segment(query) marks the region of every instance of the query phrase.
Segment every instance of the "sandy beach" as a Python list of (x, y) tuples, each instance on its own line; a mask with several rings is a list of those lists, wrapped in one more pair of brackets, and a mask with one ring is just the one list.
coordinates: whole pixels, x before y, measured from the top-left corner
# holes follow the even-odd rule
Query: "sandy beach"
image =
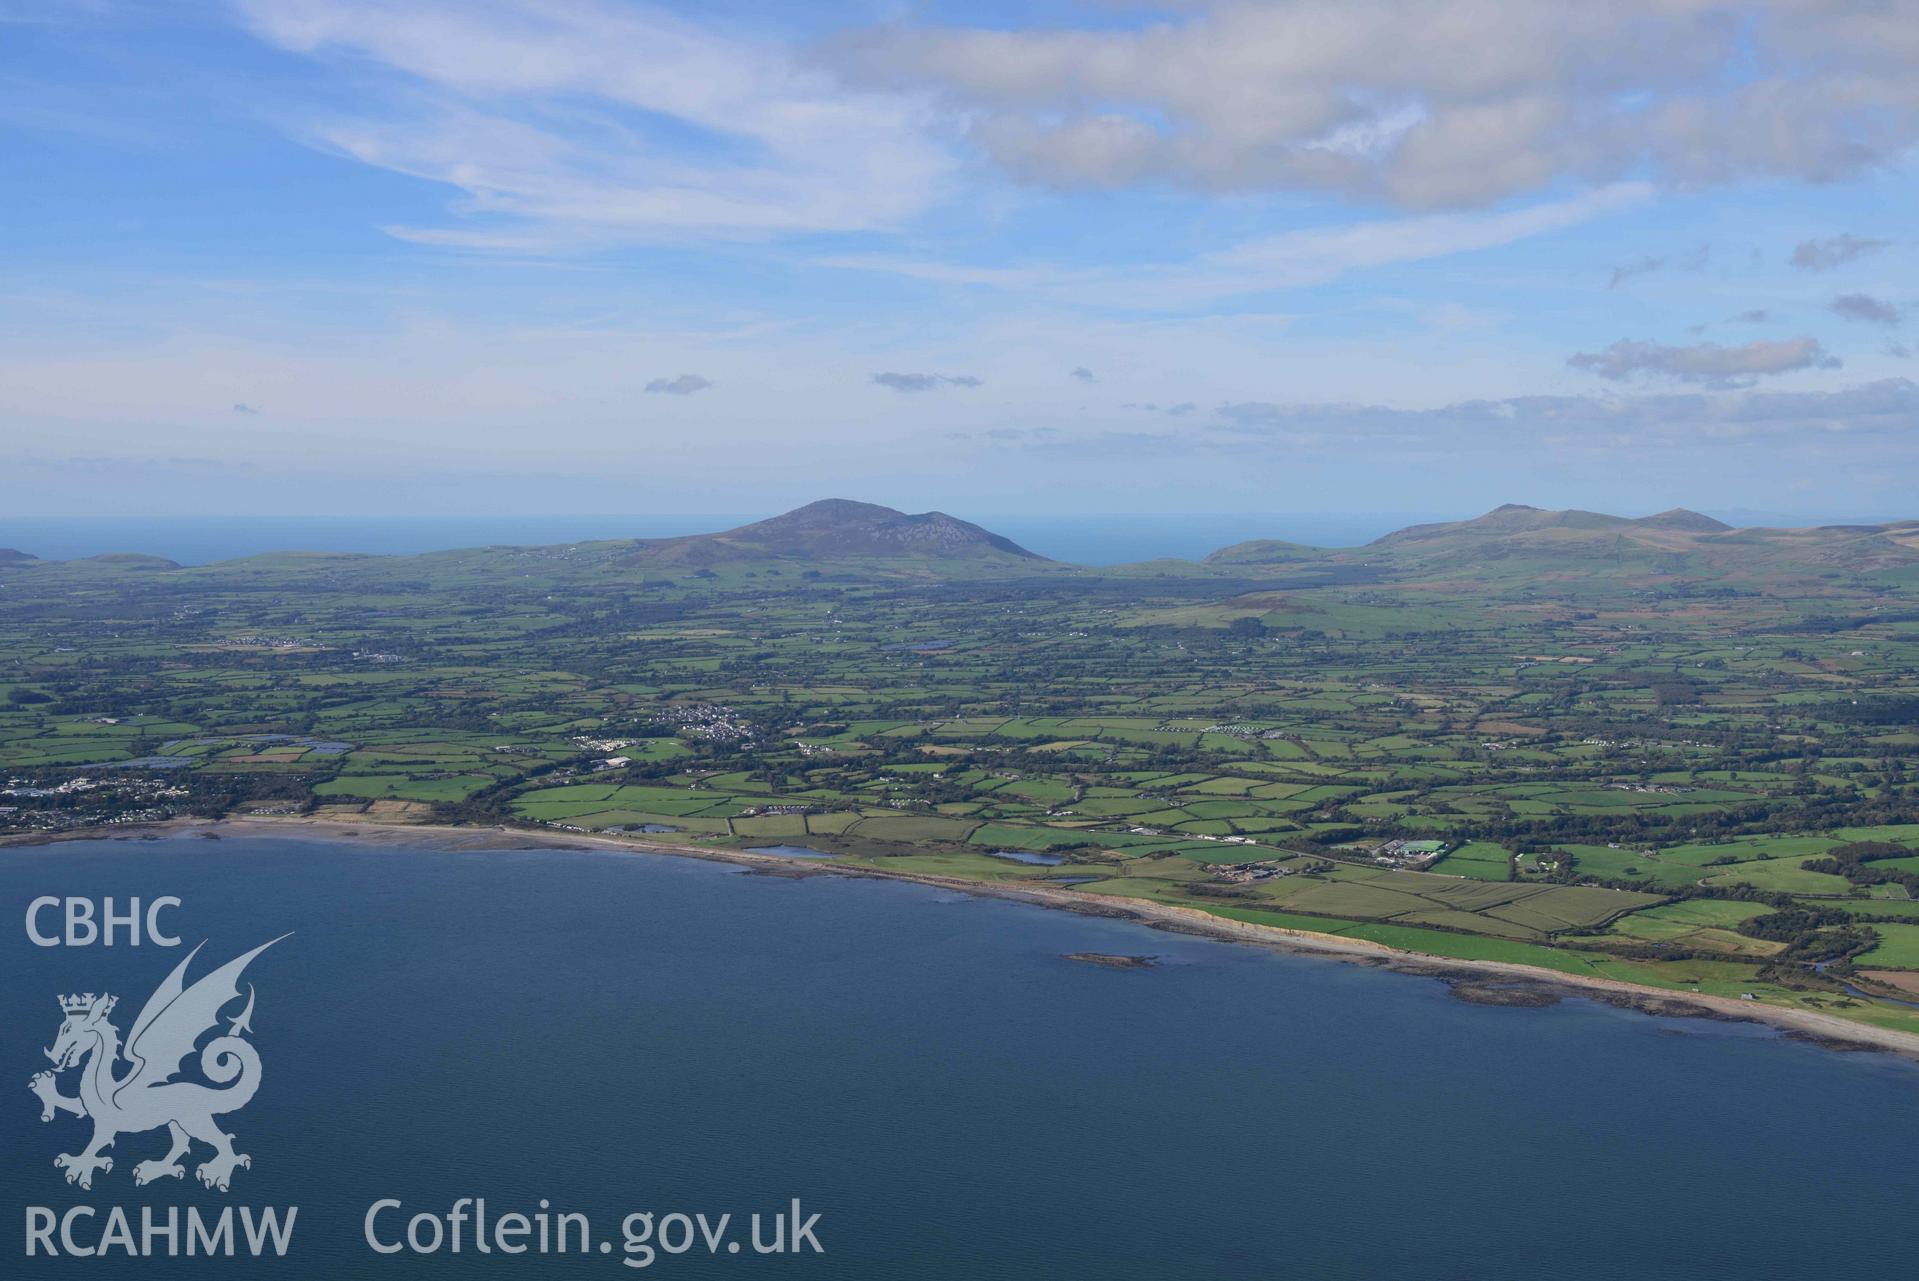
[(1460, 998), (1494, 1004), (1543, 1005), (1563, 996), (1579, 996), (1650, 1014), (1765, 1024), (1796, 1038), (1836, 1050), (1889, 1052), (1919, 1063), (1919, 1034), (1874, 1027), (1823, 1013), (1577, 975), (1522, 964), (1433, 956), (1339, 936), (1233, 921), (1194, 909), (1137, 899), (1091, 896), (1062, 887), (972, 880), (765, 854), (747, 850), (673, 844), (654, 840), (530, 828), (399, 825), (312, 818), (248, 816), (217, 820), (177, 820), (161, 824), (101, 828), (0, 838), (0, 847), (200, 833), (210, 837), (298, 836), (460, 852), (538, 848), (648, 853), (721, 862), (785, 876), (839, 876), (904, 881), (957, 892), (1132, 922), (1175, 933), (1345, 961), (1447, 981)]

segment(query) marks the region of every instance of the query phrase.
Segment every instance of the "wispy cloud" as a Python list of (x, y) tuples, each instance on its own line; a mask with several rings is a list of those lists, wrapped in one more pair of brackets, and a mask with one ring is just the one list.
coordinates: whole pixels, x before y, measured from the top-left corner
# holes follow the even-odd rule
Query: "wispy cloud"
[(714, 383), (701, 375), (683, 373), (672, 379), (662, 378), (654, 379), (645, 385), (644, 391), (648, 393), (689, 396), (713, 387)]
[(873, 374), (871, 378), (872, 383), (903, 393), (923, 393), (945, 387), (976, 388), (982, 385), (981, 379), (971, 375), (952, 376), (924, 373), (881, 372)]
[(1648, 341), (1621, 340), (1600, 351), (1576, 353), (1566, 363), (1614, 382), (1648, 376), (1720, 388), (1749, 386), (1756, 378), (1815, 368), (1839, 368), (1842, 362), (1811, 337), (1776, 341), (1759, 340), (1735, 346), (1706, 342), (1685, 346), (1671, 346)]
[(1643, 256), (1635, 261), (1615, 266), (1610, 273), (1608, 288), (1615, 289), (1630, 280), (1668, 270), (1703, 270), (1710, 260), (1710, 246), (1702, 246), (1685, 255)]
[(1828, 306), (1831, 311), (1842, 318), (1854, 321), (1892, 327), (1902, 323), (1902, 310), (1891, 302), (1862, 293), (1854, 293), (1835, 297)]
[(1886, 240), (1858, 237), (1848, 232), (1831, 237), (1804, 241), (1795, 247), (1790, 259), (1792, 267), (1812, 271), (1825, 271), (1888, 247), (1890, 242)]
[(1466, 401), (1429, 408), (1409, 409), (1367, 403), (1231, 402), (1215, 406), (1207, 422), (1154, 432), (1071, 432), (1052, 427), (995, 429), (982, 436), (1044, 452), (1083, 456), (1090, 443), (1118, 444), (1142, 452), (1183, 453), (1287, 450), (1344, 456), (1357, 446), (1449, 458), (1463, 451), (1504, 452), (1519, 448), (1612, 450), (1624, 446), (1687, 449), (1717, 441), (1734, 442), (1755, 438), (1821, 440), (1841, 435), (1903, 439), (1919, 409), (1919, 382), (1893, 377), (1838, 391), (1812, 392), (1707, 391), (1670, 394), (1541, 396)]
[(1093, 371), (1083, 366), (1079, 366), (1071, 370), (1069, 376), (1084, 383), (1091, 383), (1096, 381)]
[(981, 268), (879, 255), (836, 255), (814, 259), (815, 265), (889, 273), (935, 282), (1036, 293), (1076, 303), (1126, 309), (1162, 309), (1204, 305), (1237, 296), (1327, 283), (1353, 273), (1482, 251), (1573, 228), (1600, 217), (1639, 206), (1651, 198), (1652, 189), (1644, 183), (1620, 183), (1571, 197), (1494, 212), (1450, 213), (1360, 221), (1248, 239), (1190, 260), (1119, 268), (1040, 266)]
[(313, 142), (375, 166), (446, 184), (462, 193), (450, 226), (389, 228), (411, 241), (523, 252), (651, 239), (871, 229), (893, 225), (927, 207), (951, 166), (909, 97), (891, 92), (852, 92), (803, 62), (784, 44), (718, 23), (686, 19), (654, 5), (585, 0), (419, 0), (401, 6), (377, 0), (235, 0), (254, 33), (280, 48), (374, 74), (353, 112), (314, 109), (305, 130)]
[(1257, 432), (1337, 429), (1370, 434), (1423, 433), (1444, 441), (1475, 441), (1494, 449), (1528, 438), (1601, 443), (1626, 439), (1684, 444), (1699, 438), (1739, 438), (1796, 434), (1899, 433), (1919, 409), (1919, 383), (1897, 377), (1836, 391), (1802, 392), (1734, 391), (1626, 396), (1537, 396), (1462, 402), (1433, 409), (1401, 410), (1378, 406), (1333, 406), (1242, 404), (1222, 407), (1220, 416), (1240, 428)]

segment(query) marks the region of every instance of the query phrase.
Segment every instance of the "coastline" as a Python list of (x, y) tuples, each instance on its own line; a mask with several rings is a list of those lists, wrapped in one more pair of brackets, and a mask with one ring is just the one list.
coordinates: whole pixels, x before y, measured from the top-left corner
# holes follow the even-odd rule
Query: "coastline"
[(307, 836), (462, 852), (540, 848), (655, 854), (726, 863), (773, 875), (858, 877), (897, 881), (1138, 924), (1162, 931), (1344, 961), (1447, 982), (1460, 999), (1489, 1004), (1547, 1006), (1563, 996), (1577, 996), (1652, 1015), (1764, 1024), (1791, 1037), (1837, 1051), (1885, 1052), (1919, 1063), (1919, 1034), (1877, 1027), (1818, 1012), (1653, 987), (1508, 962), (1434, 956), (1347, 937), (1229, 920), (1196, 909), (1138, 899), (1087, 896), (1062, 887), (983, 881), (763, 854), (741, 849), (683, 845), (593, 833), (557, 832), (533, 827), (384, 824), (298, 816), (242, 816), (216, 820), (185, 819), (0, 838), (0, 849), (50, 845), (79, 840), (125, 839), (201, 833), (207, 836)]

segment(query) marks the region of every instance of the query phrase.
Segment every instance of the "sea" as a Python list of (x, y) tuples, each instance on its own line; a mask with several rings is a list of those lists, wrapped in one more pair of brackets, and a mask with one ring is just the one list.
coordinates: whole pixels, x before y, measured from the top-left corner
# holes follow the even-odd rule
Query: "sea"
[[(429, 516), (375, 517), (0, 517), (0, 545), (51, 560), (133, 551), (194, 565), (275, 551), (299, 550), (387, 554), (409, 554), (493, 545), (549, 545), (588, 540), (671, 537), (720, 531), (761, 519), (768, 513), (679, 515)], [(1079, 564), (1108, 565), (1171, 557), (1195, 560), (1232, 543), (1263, 537), (1330, 547), (1356, 546), (1411, 523), (1447, 517), (1399, 513), (1295, 514), (1179, 513), (1171, 514), (1017, 515), (967, 517), (1044, 556)]]
[[(103, 839), (0, 850), (0, 1270), (0, 1276), (372, 1278), (665, 1276), (719, 1278), (1395, 1281), (1885, 1277), (1910, 1274), (1919, 1183), (1919, 1066), (1880, 1053), (1834, 1053), (1751, 1024), (1652, 1017), (1572, 998), (1545, 1009), (1465, 1004), (1438, 981), (906, 884), (821, 875), (795, 879), (669, 856), (556, 849), (452, 852), (339, 838)], [(52, 1159), (85, 1141), (78, 1117), (42, 1122), (29, 1086), (62, 1019), (59, 994), (113, 992), (121, 1032), (194, 946), (188, 981), (273, 938), (236, 985), (262, 1066), (256, 1097), (220, 1122), (251, 1160), (225, 1194), (173, 1178), (135, 1188), (131, 1168), (166, 1148), (161, 1131), (122, 1135), (90, 1191), (67, 1185)], [(36, 1207), (93, 1243), (113, 1207), (157, 1213), (298, 1207), (285, 1258), (24, 1257)], [(41, 897), (146, 909), (178, 945), (40, 945), (22, 927)], [(456, 1256), (446, 1218), (461, 1198), (485, 1198), (487, 1219), (576, 1212), (590, 1223), (586, 1253), (475, 1254), (470, 1209)], [(798, 1253), (733, 1252), (756, 1213), (765, 1245), (777, 1216)], [(1077, 952), (1157, 957), (1152, 967), (1120, 970), (1068, 958)], [(712, 1247), (672, 1215), (731, 1216)], [(422, 1248), (441, 1232), (436, 1253), (403, 1246), (414, 1215)], [(62, 939), (58, 905), (35, 919)]]

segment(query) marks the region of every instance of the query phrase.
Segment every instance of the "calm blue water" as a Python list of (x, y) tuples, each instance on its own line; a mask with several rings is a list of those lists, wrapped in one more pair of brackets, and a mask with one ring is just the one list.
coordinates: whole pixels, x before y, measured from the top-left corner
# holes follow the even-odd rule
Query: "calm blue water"
[[(599, 539), (667, 537), (718, 531), (758, 519), (758, 515), (652, 515), (352, 518), (0, 517), (0, 544), (52, 560), (128, 551), (161, 556), (190, 565), (279, 550), (317, 550), (382, 554), (405, 554), (497, 544), (540, 545)], [(1356, 546), (1405, 525), (1443, 517), (1427, 514), (1204, 514), (985, 516), (972, 519), (1043, 555), (1080, 564), (1114, 564), (1166, 557), (1196, 559), (1232, 543), (1255, 538), (1276, 538), (1325, 546)]]
[[(1652, 1019), (1573, 1001), (1544, 1011), (1466, 1006), (1434, 982), (908, 886), (823, 877), (793, 881), (665, 857), (548, 852), (437, 854), (301, 839), (83, 843), (0, 853), (0, 1134), (0, 1247), (9, 1275), (371, 1277), (630, 1275), (618, 1256), (379, 1258), (360, 1242), (364, 1207), (383, 1196), (441, 1211), (462, 1195), (486, 1195), (495, 1215), (549, 1198), (611, 1236), (627, 1209), (749, 1211), (801, 1198), (828, 1252), (816, 1258), (661, 1256), (649, 1274), (691, 1277), (1257, 1279), (1774, 1278), (1895, 1276), (1911, 1271), (1919, 1070), (1882, 1056), (1836, 1055), (1747, 1027)], [(127, 1171), (160, 1147), (152, 1134), (122, 1139), (120, 1164), (86, 1195), (64, 1185), (50, 1160), (80, 1137), (74, 1117), (43, 1125), (25, 1084), (59, 1021), (55, 992), (106, 988), (124, 996), (121, 1027), (180, 954), (149, 948), (33, 949), (21, 935), (22, 906), (35, 895), (164, 895), (186, 900), (173, 921), (215, 964), (288, 929), (298, 932), (254, 963), (262, 1091), (226, 1124), (254, 1160), (227, 1197), (171, 1182), (136, 1193)], [(24, 1206), (129, 1205), (300, 1205), (292, 1256), (268, 1269), (243, 1261), (38, 1261), (18, 1272)], [(1159, 954), (1160, 968), (1122, 972), (1062, 960), (1076, 950)]]

